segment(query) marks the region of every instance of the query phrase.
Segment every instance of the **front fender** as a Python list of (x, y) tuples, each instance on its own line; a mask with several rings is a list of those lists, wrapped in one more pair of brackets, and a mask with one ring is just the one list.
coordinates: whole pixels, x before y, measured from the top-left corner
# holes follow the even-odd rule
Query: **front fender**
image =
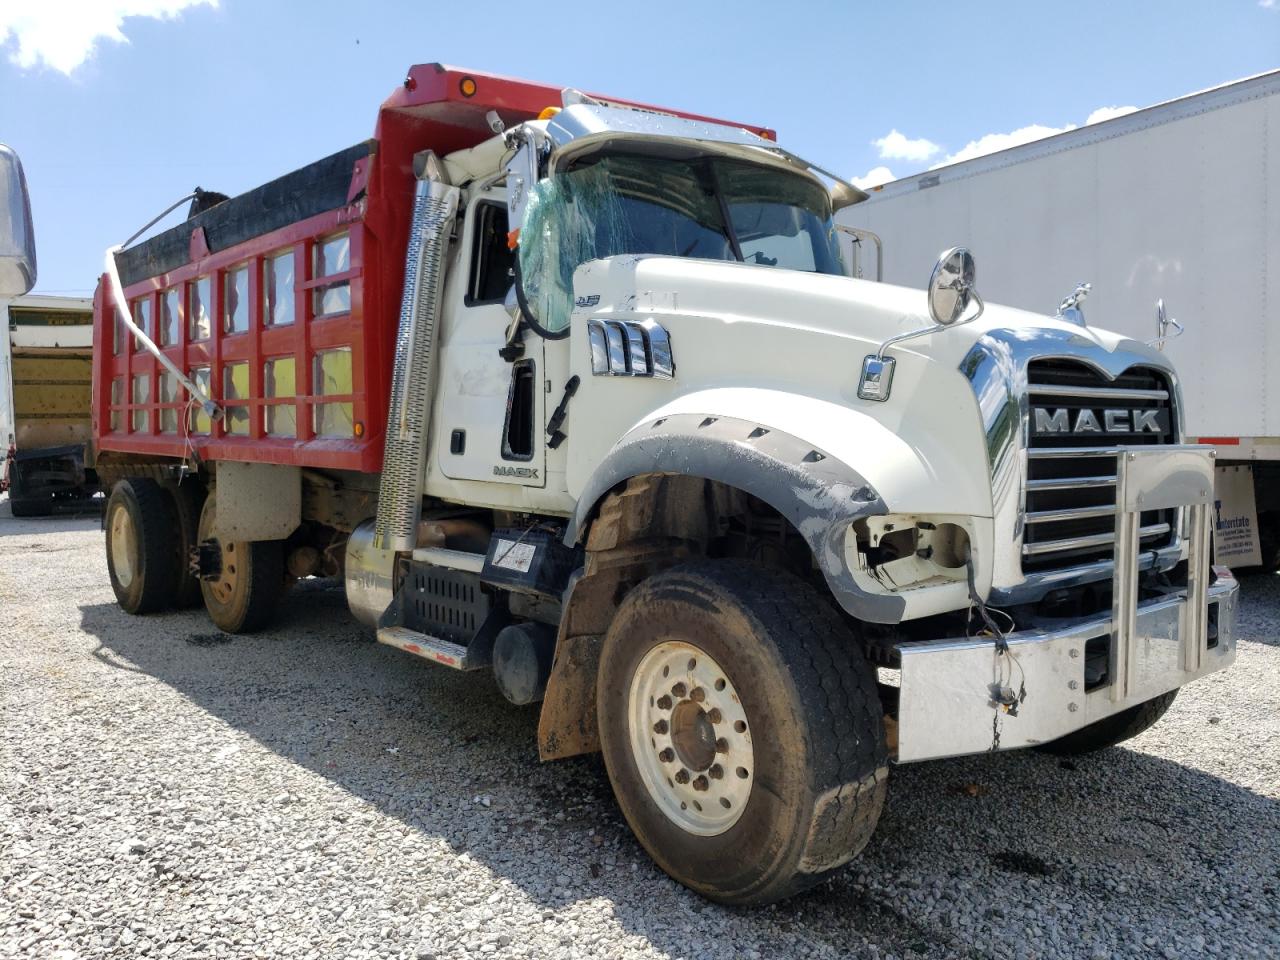
[(604, 494), (630, 477), (648, 473), (675, 473), (719, 481), (758, 497), (787, 518), (806, 540), (834, 595), (849, 614), (868, 622), (894, 623), (902, 619), (906, 604), (902, 596), (874, 594), (858, 587), (845, 565), (845, 535), (851, 523), (862, 517), (892, 513), (943, 514), (990, 517), (990, 498), (981, 446), (976, 444), (971, 463), (960, 455), (966, 448), (963, 437), (943, 431), (926, 443), (894, 432), (863, 411), (814, 398), (758, 388), (721, 388), (687, 394), (652, 412), (627, 432), (596, 465), (577, 497), (577, 507), (565, 540), (576, 544)]
[(885, 503), (859, 473), (826, 452), (786, 432), (741, 419), (698, 414), (675, 414), (656, 418), (631, 430), (617, 445), (592, 476), (566, 534), (566, 543), (577, 543), (598, 502), (614, 487), (633, 476), (649, 473), (675, 473), (719, 481), (750, 494), (769, 504), (790, 522), (806, 540), (835, 597), (850, 614), (862, 620), (888, 623), (900, 621), (906, 605), (901, 597), (871, 594), (857, 586), (844, 563), (844, 538), (850, 524), (860, 517), (888, 513)]

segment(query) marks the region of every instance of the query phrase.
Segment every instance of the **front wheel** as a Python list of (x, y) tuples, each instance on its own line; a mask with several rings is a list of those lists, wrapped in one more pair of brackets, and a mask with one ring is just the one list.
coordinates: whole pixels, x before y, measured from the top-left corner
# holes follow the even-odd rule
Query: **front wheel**
[(871, 669), (840, 619), (813, 588), (791, 574), (739, 561), (703, 561), (665, 571), (644, 582), (624, 598), (603, 643), (596, 693), (603, 756), (621, 809), (642, 844), (668, 875), (711, 899), (730, 904), (761, 904), (776, 901), (817, 883), (860, 851), (872, 834), (885, 800), (887, 760), (882, 713)]

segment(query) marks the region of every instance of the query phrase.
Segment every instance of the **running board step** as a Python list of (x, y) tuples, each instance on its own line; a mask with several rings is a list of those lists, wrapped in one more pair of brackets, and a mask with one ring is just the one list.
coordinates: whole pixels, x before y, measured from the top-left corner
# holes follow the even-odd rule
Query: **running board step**
[(484, 654), (478, 656), (474, 647), (465, 646), (419, 632), (404, 626), (384, 626), (377, 629), (377, 638), (379, 642), (457, 670), (466, 671), (485, 669), (490, 666), (489, 645), (485, 645)]

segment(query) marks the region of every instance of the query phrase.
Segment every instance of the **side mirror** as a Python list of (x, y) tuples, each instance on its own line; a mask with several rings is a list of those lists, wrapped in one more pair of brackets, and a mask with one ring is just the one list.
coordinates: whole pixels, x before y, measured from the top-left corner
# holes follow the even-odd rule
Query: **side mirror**
[(6, 146), (0, 143), (0, 297), (14, 297), (28, 293), (35, 284), (37, 276), (36, 253), (28, 190), (21, 163), (16, 153)]
[[(930, 314), (935, 323), (942, 326), (949, 326), (962, 320), (966, 322), (977, 319), (983, 309), (983, 304), (975, 289), (976, 266), (972, 255), (966, 248), (956, 247), (946, 251), (941, 255), (932, 272), (928, 287), (928, 305)], [(972, 303), (977, 303), (977, 313), (970, 317), (964, 317)]]

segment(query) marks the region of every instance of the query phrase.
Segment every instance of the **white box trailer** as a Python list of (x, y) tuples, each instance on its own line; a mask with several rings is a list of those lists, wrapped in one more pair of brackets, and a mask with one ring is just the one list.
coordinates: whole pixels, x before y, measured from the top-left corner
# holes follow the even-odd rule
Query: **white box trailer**
[(980, 289), (988, 300), (1043, 313), (1047, 290), (1066, 298), (1081, 281), (1093, 284), (1084, 311), (1089, 323), (1148, 341), (1157, 336), (1156, 303), (1159, 298), (1186, 332), (1163, 347), (1181, 374), (1187, 439), (1215, 445), (1219, 460), (1217, 549), (1219, 561), (1233, 566), (1280, 565), (1280, 248), (1280, 71), (1269, 72), (1003, 151), (907, 177), (873, 189), (869, 200), (842, 211), (841, 223), (877, 233), (883, 244), (883, 280), (916, 286), (946, 246), (966, 245), (976, 256)]

